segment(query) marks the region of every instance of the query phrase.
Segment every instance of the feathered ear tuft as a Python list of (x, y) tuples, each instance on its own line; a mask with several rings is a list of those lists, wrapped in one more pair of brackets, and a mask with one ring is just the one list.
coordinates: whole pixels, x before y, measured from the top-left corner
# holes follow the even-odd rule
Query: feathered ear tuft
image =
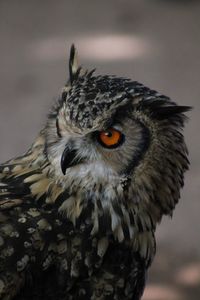
[(164, 96), (162, 96), (162, 98), (153, 99), (142, 101), (138, 105), (140, 109), (143, 109), (148, 111), (151, 117), (155, 119), (160, 120), (175, 118), (179, 116), (183, 117), (185, 112), (189, 111), (193, 108), (189, 106), (180, 106), (173, 102), (168, 98)]
[(157, 119), (161, 120), (165, 119), (169, 118), (168, 119), (172, 118), (176, 116), (184, 113), (191, 110), (192, 108), (193, 107), (185, 106), (171, 105), (173, 106), (163, 106), (159, 107), (156, 111), (156, 109), (152, 111), (151, 116)]
[(70, 52), (69, 65), (69, 73), (71, 86), (73, 82), (78, 78), (81, 68), (78, 63), (78, 56), (77, 51), (74, 45), (75, 44), (72, 44)]

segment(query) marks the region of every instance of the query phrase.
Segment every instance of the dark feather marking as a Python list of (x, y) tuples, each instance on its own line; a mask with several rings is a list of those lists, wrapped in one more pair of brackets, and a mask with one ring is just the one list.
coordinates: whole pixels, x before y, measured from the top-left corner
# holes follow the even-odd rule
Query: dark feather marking
[(58, 118), (56, 118), (56, 128), (58, 137), (61, 138), (62, 137), (59, 126)]
[(102, 214), (103, 210), (102, 203), (100, 199), (98, 198), (96, 201), (97, 206), (100, 214), (101, 212)]
[(150, 133), (148, 128), (146, 127), (141, 123), (140, 124), (142, 128), (142, 137), (140, 142), (138, 146), (138, 151), (135, 152), (133, 157), (126, 169), (122, 171), (127, 175), (130, 176), (130, 175), (139, 164), (142, 159), (144, 156), (149, 147), (150, 143)]
[(145, 227), (144, 229), (141, 219), (141, 218), (138, 214), (136, 223), (138, 227), (138, 231), (140, 232), (144, 232), (146, 229)]
[(98, 220), (99, 224), (99, 228), (98, 235), (102, 236), (106, 234), (107, 235), (112, 233), (111, 226), (111, 217), (109, 212), (105, 211), (104, 210), (103, 215), (99, 215)]
[(131, 212), (129, 212), (130, 224), (133, 225), (134, 228), (136, 224), (134, 214)]
[(121, 217), (122, 219), (123, 217), (123, 212), (120, 204), (115, 201), (113, 201), (112, 204), (112, 206), (117, 215)]
[(121, 226), (122, 224), (122, 228), (125, 240), (130, 240), (130, 234), (128, 225), (123, 221), (122, 222)]
[(53, 204), (57, 207), (60, 207), (64, 201), (68, 199), (70, 196), (69, 192), (67, 191), (69, 190), (66, 190), (58, 196), (56, 200), (55, 198), (55, 204)]

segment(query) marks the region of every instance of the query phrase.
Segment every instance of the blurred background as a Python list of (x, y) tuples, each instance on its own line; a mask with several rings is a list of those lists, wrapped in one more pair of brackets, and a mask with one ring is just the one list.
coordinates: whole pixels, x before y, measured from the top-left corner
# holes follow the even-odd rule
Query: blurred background
[(185, 133), (186, 139), (190, 153), (191, 166), (190, 170), (186, 175), (185, 185), (180, 203), (177, 207), (172, 220), (167, 218), (163, 220), (157, 231), (157, 254), (149, 273), (148, 283), (143, 300), (200, 300), (200, 292), (200, 163), (198, 158), (200, 145), (199, 133), (200, 103), (200, 1), (188, 0), (108, 0), (95, 1), (91, 0), (61, 0), (57, 1), (49, 0), (14, 0), (0, 0), (0, 158), (2, 162), (25, 151), (32, 142), (40, 129), (43, 125), (50, 106), (57, 98), (63, 85), (66, 81), (68, 76), (68, 66), (67, 62), (70, 45), (74, 42), (78, 49), (82, 65), (88, 68), (97, 68), (97, 73), (113, 74), (132, 78), (160, 92), (169, 96), (180, 104), (194, 106), (193, 111), (189, 113), (190, 120), (186, 126)]

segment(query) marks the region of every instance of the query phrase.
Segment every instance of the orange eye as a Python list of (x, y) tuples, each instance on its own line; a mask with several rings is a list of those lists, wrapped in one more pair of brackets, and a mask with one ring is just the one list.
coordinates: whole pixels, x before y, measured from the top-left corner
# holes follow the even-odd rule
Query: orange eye
[(113, 148), (117, 147), (123, 142), (124, 136), (121, 132), (113, 128), (111, 128), (106, 131), (103, 131), (99, 132), (98, 139), (101, 145), (107, 148)]

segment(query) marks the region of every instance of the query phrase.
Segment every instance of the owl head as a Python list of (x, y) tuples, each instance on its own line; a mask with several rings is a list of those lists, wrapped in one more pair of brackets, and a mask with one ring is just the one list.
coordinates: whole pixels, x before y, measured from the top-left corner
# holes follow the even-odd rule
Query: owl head
[(50, 114), (45, 132), (46, 138), (46, 151), (48, 159), (54, 170), (60, 184), (67, 189), (69, 194), (78, 194), (97, 202), (100, 198), (101, 205), (109, 208), (112, 202), (115, 207), (120, 203), (125, 207), (130, 204), (133, 209), (139, 207), (143, 209), (154, 210), (158, 220), (165, 214), (171, 214), (180, 196), (180, 189), (183, 185), (183, 172), (188, 168), (187, 149), (184, 142), (182, 131), (186, 118), (184, 113), (191, 108), (187, 106), (179, 106), (168, 98), (152, 90), (137, 82), (129, 79), (105, 75), (95, 75), (93, 71), (85, 71), (77, 64), (77, 53), (72, 45), (69, 63), (69, 80), (64, 88), (59, 102)]

